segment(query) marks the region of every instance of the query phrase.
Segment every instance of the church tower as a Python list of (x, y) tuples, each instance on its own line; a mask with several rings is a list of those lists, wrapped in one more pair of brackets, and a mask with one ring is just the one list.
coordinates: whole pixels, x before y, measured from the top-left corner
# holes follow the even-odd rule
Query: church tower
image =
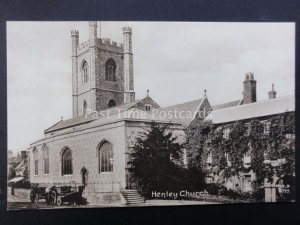
[(133, 66), (132, 39), (132, 30), (128, 27), (123, 27), (123, 44), (119, 44), (107, 38), (102, 38), (97, 36), (97, 21), (89, 21), (89, 40), (80, 44), (79, 43), (79, 31), (71, 31), (72, 45), (72, 79), (73, 117), (80, 116), (92, 111), (99, 111), (107, 109), (107, 108), (135, 101)]

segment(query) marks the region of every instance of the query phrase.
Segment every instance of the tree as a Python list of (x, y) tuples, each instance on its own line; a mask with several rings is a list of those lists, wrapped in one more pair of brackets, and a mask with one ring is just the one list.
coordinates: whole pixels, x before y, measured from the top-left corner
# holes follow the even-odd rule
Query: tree
[(150, 131), (142, 132), (137, 139), (130, 155), (129, 165), (131, 166), (129, 170), (133, 178), (137, 183), (142, 195), (149, 197), (151, 196), (152, 191), (156, 191), (160, 192), (181, 190), (184, 176), (184, 168), (181, 167), (183, 152), (183, 145), (177, 142), (177, 137), (173, 137), (172, 132), (168, 131), (168, 126), (155, 123), (151, 123)]

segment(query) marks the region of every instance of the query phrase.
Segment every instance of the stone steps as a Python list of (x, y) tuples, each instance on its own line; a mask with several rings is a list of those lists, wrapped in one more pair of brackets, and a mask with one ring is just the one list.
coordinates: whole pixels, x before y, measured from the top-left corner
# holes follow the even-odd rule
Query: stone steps
[(138, 190), (125, 190), (123, 191), (122, 192), (122, 193), (128, 205), (139, 204), (145, 203), (145, 202), (144, 198), (141, 197), (137, 191)]

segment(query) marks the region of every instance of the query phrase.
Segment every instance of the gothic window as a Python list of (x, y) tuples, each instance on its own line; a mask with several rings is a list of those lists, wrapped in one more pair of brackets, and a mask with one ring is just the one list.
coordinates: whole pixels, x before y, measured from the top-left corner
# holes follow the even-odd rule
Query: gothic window
[(49, 174), (49, 151), (46, 145), (43, 145), (42, 149), (43, 163), (44, 170), (44, 174)]
[(38, 151), (35, 147), (33, 150), (33, 154), (34, 168), (34, 175), (38, 175)]
[(82, 74), (82, 84), (88, 82), (88, 65), (86, 61), (85, 60), (82, 64), (81, 70)]
[(73, 173), (72, 168), (72, 153), (70, 149), (69, 148), (65, 148), (62, 153), (61, 160), (62, 171), (62, 175), (69, 175)]
[(98, 150), (99, 169), (99, 173), (104, 172), (109, 172), (113, 171), (113, 155), (112, 144), (108, 142), (103, 142)]
[(83, 115), (86, 115), (87, 105), (86, 101), (84, 99), (82, 109), (83, 112)]
[(116, 65), (115, 61), (111, 58), (107, 60), (105, 64), (105, 79), (108, 81), (116, 81)]
[(116, 102), (112, 99), (111, 98), (108, 102), (108, 106), (109, 108), (112, 107), (116, 106)]

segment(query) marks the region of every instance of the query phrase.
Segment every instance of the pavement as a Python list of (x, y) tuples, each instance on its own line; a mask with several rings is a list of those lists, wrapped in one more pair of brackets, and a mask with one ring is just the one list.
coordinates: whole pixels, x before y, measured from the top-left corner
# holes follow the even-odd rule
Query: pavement
[(45, 200), (41, 199), (38, 203), (33, 203), (28, 199), (21, 198), (14, 196), (13, 196), (8, 193), (7, 200), (7, 208), (8, 210), (39, 209), (53, 209), (74, 208), (91, 208), (124, 207), (139, 207), (160, 206), (191, 205), (197, 205), (218, 204), (214, 202), (199, 201), (179, 200), (160, 200), (156, 199), (152, 200), (147, 200), (145, 203), (132, 205), (118, 204), (109, 204), (101, 205), (97, 204), (97, 205), (90, 204), (79, 206), (68, 205), (54, 206), (46, 204)]

